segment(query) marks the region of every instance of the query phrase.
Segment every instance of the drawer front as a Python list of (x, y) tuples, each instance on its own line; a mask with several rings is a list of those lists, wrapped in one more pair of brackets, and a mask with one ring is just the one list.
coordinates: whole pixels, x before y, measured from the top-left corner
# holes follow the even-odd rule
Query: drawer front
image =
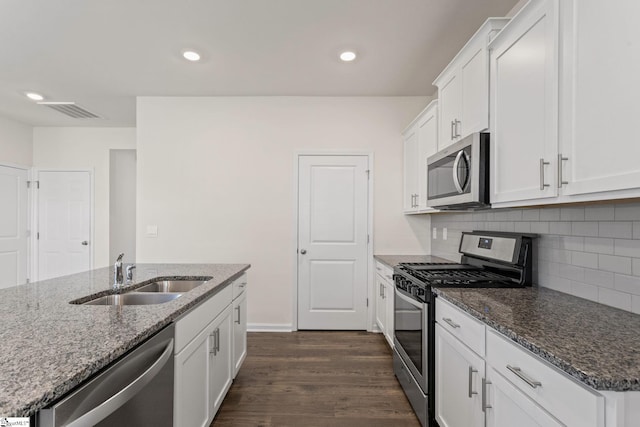
[(487, 351), (486, 362), (526, 395), (563, 423), (569, 426), (594, 427), (604, 427), (604, 397), (595, 391), (576, 381), (522, 347), (508, 340), (496, 331), (488, 328), (487, 337)]
[(176, 322), (175, 331), (175, 348), (174, 353), (177, 354), (190, 342), (217, 316), (232, 302), (232, 286), (226, 285), (220, 285), (225, 287), (185, 315)]
[(436, 322), (466, 345), (477, 354), (484, 357), (485, 353), (485, 325), (480, 321), (474, 318), (441, 298), (436, 298)]
[(248, 282), (247, 281), (247, 274), (245, 273), (240, 277), (233, 282), (232, 287), (233, 298), (234, 300), (244, 292), (246, 288)]
[(379, 261), (376, 261), (376, 273), (383, 277), (385, 279), (389, 281), (389, 283), (393, 283), (393, 269), (389, 267), (385, 264)]

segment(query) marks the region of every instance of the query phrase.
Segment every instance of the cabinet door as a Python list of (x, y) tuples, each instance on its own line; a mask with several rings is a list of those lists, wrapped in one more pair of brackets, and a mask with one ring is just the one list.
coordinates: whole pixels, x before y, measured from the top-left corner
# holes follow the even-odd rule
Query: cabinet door
[(385, 336), (392, 349), (394, 346), (394, 297), (395, 287), (393, 282), (387, 282), (385, 288), (385, 299), (386, 321)]
[(487, 383), (484, 391), (486, 394), (486, 419), (487, 427), (510, 427), (514, 426), (523, 427), (560, 427), (564, 425), (557, 420), (532, 401), (497, 372), (490, 367), (492, 366), (487, 366)]
[(233, 301), (233, 314), (234, 318), (233, 323), (233, 378), (235, 378), (247, 354), (247, 301), (246, 296), (247, 292), (246, 291)]
[(485, 41), (479, 38), (473, 45), (467, 47), (468, 52), (462, 65), (461, 64), (460, 77), (462, 90), (461, 117), (459, 127), (459, 133), (462, 138), (474, 132), (478, 132), (486, 130), (489, 125), (489, 71), (488, 58)]
[(491, 149), (491, 203), (497, 203), (553, 197), (557, 196), (556, 173), (557, 162), (558, 96), (558, 0), (532, 0), (491, 43), (491, 128), (492, 132)]
[(457, 141), (461, 123), (462, 109), (462, 85), (459, 77), (457, 73), (452, 73), (444, 82), (438, 91), (440, 124), (438, 142), (439, 140), (438, 149), (439, 151)]
[(190, 427), (201, 426), (207, 426), (209, 419), (209, 357), (211, 328), (206, 328), (184, 348), (181, 352), (176, 355), (174, 362), (174, 425)]
[(482, 394), (481, 387), (484, 376), (484, 360), (472, 351), (440, 326), (436, 324), (435, 336), (436, 340), (436, 354), (435, 415), (440, 427), (484, 427), (484, 414), (482, 410)]
[(423, 113), (417, 123), (418, 145), (418, 199), (418, 203), (419, 209), (423, 211), (428, 209), (427, 204), (428, 181), (427, 158), (438, 151), (438, 112), (437, 101), (433, 101), (430, 105)]
[(376, 296), (376, 305), (375, 310), (376, 322), (379, 328), (383, 334), (386, 334), (387, 324), (387, 311), (386, 302), (384, 297), (385, 289), (385, 281), (380, 275), (376, 274), (375, 286)]
[(232, 382), (232, 309), (229, 305), (212, 323), (212, 328), (213, 333), (209, 336), (212, 350), (209, 354), (209, 410), (210, 421), (214, 417), (222, 402)]
[(637, 136), (633, 132), (633, 125), (640, 116), (640, 104), (637, 99), (640, 92), (640, 51), (638, 44), (640, 29), (636, 18), (640, 15), (640, 3), (636, 0), (614, 0), (605, 2), (594, 0), (562, 1), (562, 19), (563, 57), (562, 115), (563, 119), (561, 124), (562, 156), (568, 158), (562, 164), (563, 180), (567, 181), (562, 194), (574, 195), (616, 190), (640, 189), (640, 166)]
[(418, 185), (418, 136), (416, 127), (412, 127), (404, 136), (404, 144), (403, 148), (404, 152), (404, 191), (403, 204), (405, 212), (409, 212), (416, 211), (418, 207), (416, 200), (417, 199), (419, 190)]

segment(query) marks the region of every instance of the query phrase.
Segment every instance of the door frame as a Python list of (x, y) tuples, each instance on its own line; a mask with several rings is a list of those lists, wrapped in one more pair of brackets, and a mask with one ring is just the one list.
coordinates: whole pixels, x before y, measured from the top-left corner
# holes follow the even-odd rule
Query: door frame
[(367, 244), (367, 296), (368, 300), (367, 309), (367, 331), (372, 333), (373, 329), (375, 308), (374, 306), (375, 302), (373, 292), (373, 238), (373, 223), (374, 153), (371, 151), (366, 151), (348, 150), (344, 151), (336, 150), (295, 150), (293, 158), (294, 165), (293, 194), (293, 210), (295, 221), (293, 221), (292, 244), (293, 273), (292, 306), (292, 322), (291, 331), (298, 331), (298, 289), (299, 285), (298, 280), (298, 235), (299, 219), (298, 215), (300, 167), (299, 166), (299, 158), (305, 156), (363, 156), (367, 158), (367, 166), (369, 173), (368, 185), (367, 222), (367, 233), (369, 237)]
[[(40, 172), (85, 172), (89, 174), (90, 182), (90, 201), (89, 205), (90, 213), (90, 252), (89, 256), (90, 264), (89, 269), (94, 270), (95, 242), (95, 168), (80, 169), (58, 168), (40, 168), (34, 167), (31, 171), (31, 181), (39, 181), (40, 176)], [(32, 281), (39, 281), (39, 275), (38, 262), (39, 260), (39, 241), (37, 237), (39, 218), (38, 214), (39, 210), (39, 199), (36, 193), (37, 189), (31, 188), (31, 222), (30, 245), (31, 270), (30, 273)]]

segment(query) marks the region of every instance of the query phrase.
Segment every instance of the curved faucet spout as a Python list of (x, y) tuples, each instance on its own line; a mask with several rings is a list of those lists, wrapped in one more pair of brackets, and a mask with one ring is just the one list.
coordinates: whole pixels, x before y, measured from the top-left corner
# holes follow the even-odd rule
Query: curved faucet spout
[(124, 253), (120, 253), (115, 262), (114, 267), (114, 289), (118, 289), (122, 286), (123, 282), (122, 260), (124, 255)]

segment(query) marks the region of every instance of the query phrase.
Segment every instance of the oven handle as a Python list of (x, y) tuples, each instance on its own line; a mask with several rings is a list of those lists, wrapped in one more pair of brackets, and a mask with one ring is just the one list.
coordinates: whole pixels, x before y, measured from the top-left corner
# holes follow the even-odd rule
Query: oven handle
[(422, 303), (420, 301), (416, 300), (412, 297), (406, 296), (409, 295), (405, 292), (397, 288), (395, 288), (397, 297), (419, 309), (423, 308), (422, 307)]

